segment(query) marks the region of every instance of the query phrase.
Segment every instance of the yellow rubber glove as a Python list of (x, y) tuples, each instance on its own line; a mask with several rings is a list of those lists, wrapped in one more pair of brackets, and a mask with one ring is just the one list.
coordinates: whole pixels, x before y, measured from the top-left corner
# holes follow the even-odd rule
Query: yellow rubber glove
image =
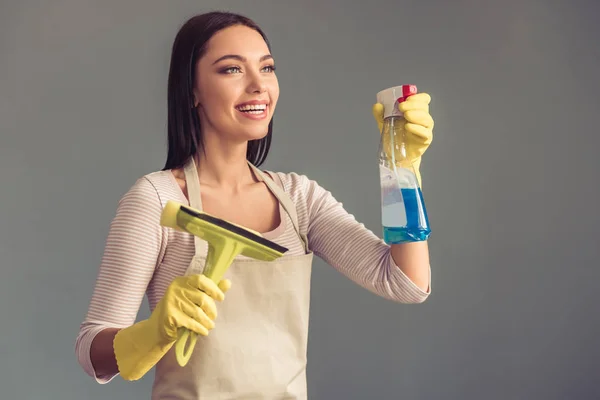
[(169, 350), (175, 342), (178, 336), (178, 329), (183, 327), (204, 336), (208, 335), (210, 330), (214, 328), (214, 323), (217, 313), (215, 300), (223, 302), (225, 294), (231, 286), (231, 282), (226, 279), (220, 281), (218, 285), (204, 275), (197, 274), (187, 276), (177, 277), (170, 285), (148, 319), (121, 330), (116, 334), (113, 345), (120, 375), (126, 380), (138, 380), (157, 363)]
[[(429, 106), (431, 99), (430, 95), (426, 93), (418, 93), (408, 97), (407, 99), (399, 104), (399, 109), (404, 115), (406, 122), (403, 130), (407, 133), (406, 142), (406, 151), (408, 162), (413, 166), (420, 186), (421, 184), (421, 178), (420, 171), (421, 157), (425, 152), (431, 143), (433, 138), (433, 133), (434, 121), (432, 117), (429, 113)], [(379, 132), (381, 133), (383, 126), (384, 106), (380, 103), (375, 103), (372, 109), (373, 115), (378, 125)], [(401, 158), (401, 154), (397, 154), (395, 158)], [(395, 132), (400, 136), (403, 132)]]

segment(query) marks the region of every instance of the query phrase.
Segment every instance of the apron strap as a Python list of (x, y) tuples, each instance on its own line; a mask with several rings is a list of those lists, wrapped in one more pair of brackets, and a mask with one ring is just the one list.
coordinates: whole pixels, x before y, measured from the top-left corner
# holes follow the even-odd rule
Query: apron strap
[(190, 157), (188, 162), (185, 164), (184, 171), (185, 176), (189, 202), (190, 202), (190, 207), (197, 209), (198, 211), (202, 211), (202, 204), (200, 188), (198, 172), (195, 163), (194, 158)]
[[(190, 207), (202, 212), (202, 204), (200, 186), (198, 173), (193, 155), (184, 166), (184, 171), (189, 202)], [(204, 256), (208, 250), (206, 242), (194, 235), (195, 251), (195, 256)]]
[(291, 199), (284, 190), (277, 185), (272, 179), (248, 161), (248, 163), (251, 168), (261, 180), (265, 182), (269, 189), (274, 193), (289, 216), (296, 232), (304, 244), (305, 253), (309, 253), (308, 240), (305, 234), (300, 231), (298, 219), (295, 205)]

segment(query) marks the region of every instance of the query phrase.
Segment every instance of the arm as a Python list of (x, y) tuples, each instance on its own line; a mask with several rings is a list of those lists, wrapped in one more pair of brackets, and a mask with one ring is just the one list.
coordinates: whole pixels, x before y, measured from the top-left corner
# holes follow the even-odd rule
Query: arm
[(118, 374), (118, 369), (113, 347), (114, 338), (120, 329), (118, 328), (103, 328), (93, 339), (91, 344), (90, 355), (91, 366), (95, 372), (94, 374), (96, 378), (103, 379), (104, 376), (109, 380)]
[(158, 260), (163, 254), (163, 231), (159, 224), (162, 208), (155, 189), (147, 179), (141, 178), (120, 200), (116, 214), (111, 224), (94, 291), (86, 318), (81, 326), (75, 347), (79, 363), (87, 374), (95, 378), (98, 383), (107, 383), (118, 374), (113, 347), (113, 339), (119, 329), (130, 326), (134, 323), (145, 292), (154, 272)]
[(423, 242), (389, 246), (344, 209), (342, 203), (338, 202), (330, 193), (308, 178), (296, 175), (297, 184), (301, 185), (306, 200), (308, 224), (307, 234), (311, 251), (356, 283), (378, 295), (391, 300), (404, 303), (422, 303), (428, 296), (430, 287), (430, 270), (427, 244)]
[(428, 245), (427, 241), (422, 241), (413, 243), (397, 244), (391, 245), (391, 252), (394, 262), (409, 278), (413, 282), (423, 291), (429, 292), (430, 276), (430, 267)]

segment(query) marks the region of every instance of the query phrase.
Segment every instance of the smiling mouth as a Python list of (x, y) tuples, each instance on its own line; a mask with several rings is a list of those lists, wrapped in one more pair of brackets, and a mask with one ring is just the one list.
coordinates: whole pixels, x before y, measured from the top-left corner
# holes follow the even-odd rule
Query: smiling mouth
[(267, 105), (265, 104), (260, 104), (258, 105), (244, 105), (235, 107), (236, 109), (237, 110), (246, 114), (255, 115), (260, 115), (266, 112)]

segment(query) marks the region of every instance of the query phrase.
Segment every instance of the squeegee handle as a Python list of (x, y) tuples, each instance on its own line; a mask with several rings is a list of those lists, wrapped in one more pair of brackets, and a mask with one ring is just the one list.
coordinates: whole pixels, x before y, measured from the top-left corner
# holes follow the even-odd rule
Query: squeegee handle
[[(186, 365), (191, 357), (194, 348), (197, 340), (197, 334), (194, 332), (186, 328), (180, 328), (178, 331), (178, 337), (175, 345), (176, 357), (178, 364), (182, 367)], [(187, 343), (189, 338), (189, 344)]]
[[(182, 367), (186, 365), (191, 357), (196, 343), (198, 338), (198, 334), (186, 328), (180, 328), (178, 331), (178, 337), (175, 344), (175, 349), (176, 359), (179, 365)], [(214, 281), (215, 276), (216, 274), (212, 271), (211, 271), (204, 274), (210, 279)]]

